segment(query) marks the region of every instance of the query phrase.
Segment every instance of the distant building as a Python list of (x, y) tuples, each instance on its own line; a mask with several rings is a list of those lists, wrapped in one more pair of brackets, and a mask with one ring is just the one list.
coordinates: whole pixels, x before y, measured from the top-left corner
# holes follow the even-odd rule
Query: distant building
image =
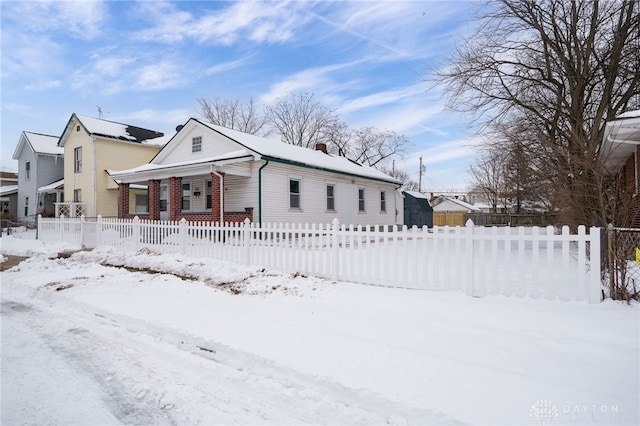
[(17, 216), (18, 184), (18, 174), (13, 172), (0, 171), (0, 218), (3, 219), (15, 220)]

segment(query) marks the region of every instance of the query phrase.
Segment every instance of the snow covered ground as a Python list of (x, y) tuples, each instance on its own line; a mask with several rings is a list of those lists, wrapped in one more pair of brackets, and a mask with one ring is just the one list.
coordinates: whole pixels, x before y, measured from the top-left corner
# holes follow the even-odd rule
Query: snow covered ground
[(27, 232), (0, 239), (3, 259), (11, 255), (32, 256), (1, 275), (1, 424), (453, 424), (458, 423), (519, 425), (638, 424), (640, 420), (640, 306), (608, 301), (600, 304), (494, 297), (472, 298), (459, 293), (417, 291), (341, 283), (213, 261), (142, 252), (125, 254), (110, 249), (76, 253), (68, 258), (56, 258), (58, 252), (71, 247), (44, 245)]

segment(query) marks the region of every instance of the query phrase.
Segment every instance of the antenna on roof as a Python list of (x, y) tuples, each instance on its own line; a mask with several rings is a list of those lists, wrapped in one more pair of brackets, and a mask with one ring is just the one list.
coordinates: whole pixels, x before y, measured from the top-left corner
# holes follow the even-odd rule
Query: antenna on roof
[[(101, 107), (99, 106), (97, 106), (98, 115), (99, 119), (102, 119), (103, 117), (104, 112), (103, 111)], [(108, 113), (110, 112), (105, 112)]]

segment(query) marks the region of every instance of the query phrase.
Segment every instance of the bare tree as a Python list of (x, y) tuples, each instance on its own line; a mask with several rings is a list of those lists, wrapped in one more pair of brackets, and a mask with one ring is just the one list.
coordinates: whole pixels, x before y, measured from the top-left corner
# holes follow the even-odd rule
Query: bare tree
[(506, 206), (506, 181), (507, 177), (506, 162), (506, 157), (501, 150), (487, 150), (475, 163), (469, 167), (469, 173), (473, 180), (475, 187), (482, 191), (491, 205), (493, 213), (497, 212), (497, 208), (501, 201)]
[(340, 121), (333, 111), (315, 98), (313, 93), (304, 92), (302, 93), (292, 93), (282, 98), (278, 98), (275, 103), (265, 106), (267, 120), (282, 137), (283, 142), (308, 148), (314, 148), (317, 143), (331, 144), (330, 136), (339, 126)]
[(213, 124), (229, 128), (251, 134), (262, 136), (268, 136), (270, 132), (266, 125), (267, 124), (266, 117), (258, 111), (256, 104), (252, 98), (246, 103), (242, 103), (240, 100), (222, 99), (216, 97), (210, 100), (199, 98), (198, 101), (202, 117)]
[(592, 222), (593, 213), (611, 219), (612, 212), (607, 210), (606, 190), (600, 186), (606, 179), (601, 178), (602, 169), (598, 167), (598, 148), (602, 141), (605, 122), (624, 111), (640, 98), (640, 45), (637, 41), (640, 34), (640, 3), (636, 0), (602, 1), (594, 0), (493, 0), (485, 9), (478, 32), (465, 41), (452, 57), (450, 66), (439, 73), (439, 79), (448, 86), (449, 104), (452, 108), (475, 113), (480, 131), (490, 125), (513, 123), (518, 120), (538, 136), (537, 145), (544, 171), (553, 167), (558, 178), (555, 182), (565, 223), (586, 224)]
[(393, 157), (403, 157), (411, 143), (407, 137), (388, 130), (381, 130), (372, 126), (368, 126), (357, 129), (353, 132), (353, 136), (346, 155), (355, 161), (375, 167), (384, 165), (387, 160)]
[(378, 169), (388, 175), (393, 177), (401, 182), (401, 190), (418, 191), (419, 187), (418, 183), (412, 178), (410, 174), (403, 170), (397, 169), (390, 169), (383, 166)]

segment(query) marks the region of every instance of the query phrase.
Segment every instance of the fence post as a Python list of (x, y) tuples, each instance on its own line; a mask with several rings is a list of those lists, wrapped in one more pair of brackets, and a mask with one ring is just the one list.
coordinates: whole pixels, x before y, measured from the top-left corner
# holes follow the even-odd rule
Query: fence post
[(138, 216), (136, 215), (133, 220), (133, 230), (134, 248), (136, 252), (139, 250), (140, 242), (140, 220)]
[(465, 223), (466, 255), (466, 261), (468, 264), (467, 272), (468, 274), (466, 285), (466, 293), (471, 296), (474, 296), (475, 283), (474, 270), (474, 240), (473, 236), (474, 234), (474, 222), (470, 219)]
[(187, 222), (185, 218), (184, 217), (180, 220), (179, 224), (179, 228), (180, 254), (184, 255), (186, 254), (187, 226)]
[(339, 241), (338, 237), (339, 225), (340, 223), (337, 217), (332, 222), (331, 231), (332, 235), (331, 242), (331, 277), (336, 280), (340, 279), (339, 278), (339, 264), (338, 266), (339, 258), (339, 250), (338, 243)]
[(601, 300), (601, 257), (600, 234), (600, 228), (596, 227), (591, 227), (590, 232), (591, 239), (590, 246), (590, 262), (591, 282), (589, 298), (589, 303), (599, 303)]
[(251, 262), (251, 249), (252, 249), (250, 240), (251, 236), (251, 221), (246, 217), (243, 223), (243, 243), (245, 247), (245, 264), (250, 266)]
[(80, 218), (80, 245), (83, 249), (84, 248), (85, 236), (85, 217), (83, 213)]
[(607, 246), (609, 281), (609, 297), (614, 300), (616, 299), (616, 277), (617, 273), (616, 269), (614, 252), (615, 242), (614, 244), (615, 234), (613, 224), (609, 223), (607, 227), (608, 236), (607, 240), (608, 244)]
[(96, 241), (96, 247), (100, 247), (102, 243), (102, 216), (98, 214), (97, 218)]
[(59, 218), (59, 242), (64, 242), (64, 214), (61, 214)]
[[(36, 235), (36, 239), (39, 239), (39, 237), (41, 234), (41, 222), (42, 216), (40, 213), (37, 217), (37, 222)], [(1, 229), (0, 232), (1, 234)]]

